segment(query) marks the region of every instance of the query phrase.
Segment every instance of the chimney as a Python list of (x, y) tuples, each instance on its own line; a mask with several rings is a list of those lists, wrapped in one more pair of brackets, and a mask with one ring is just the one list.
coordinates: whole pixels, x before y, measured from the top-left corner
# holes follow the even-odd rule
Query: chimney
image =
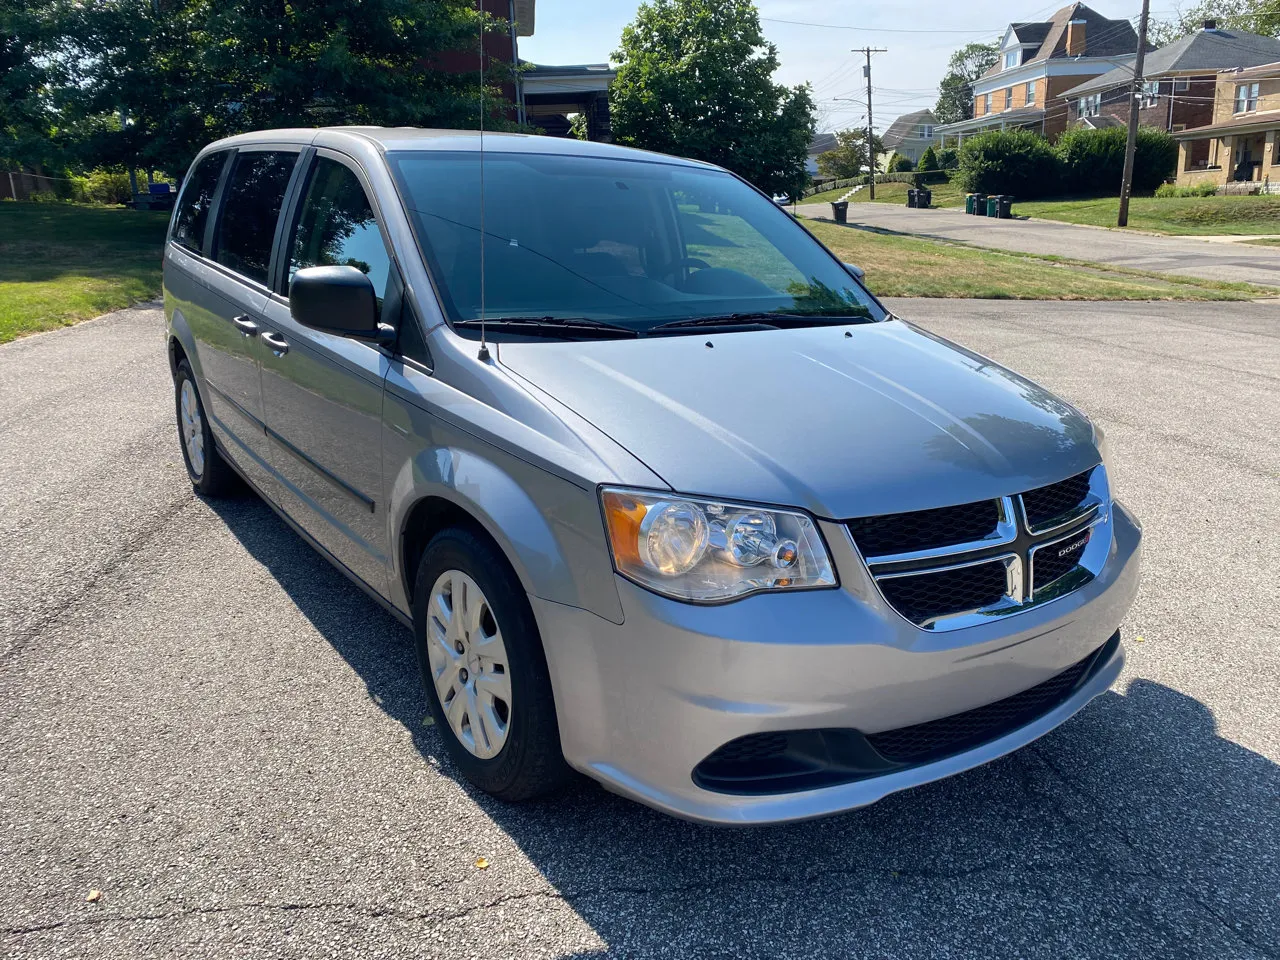
[(1203, 22), (1203, 30), (1208, 31), (1215, 31), (1217, 28), (1217, 23), (1216, 19), (1205, 19)]
[(1072, 57), (1083, 56), (1085, 52), (1086, 40), (1086, 21), (1082, 19), (1072, 19), (1067, 26), (1066, 55)]

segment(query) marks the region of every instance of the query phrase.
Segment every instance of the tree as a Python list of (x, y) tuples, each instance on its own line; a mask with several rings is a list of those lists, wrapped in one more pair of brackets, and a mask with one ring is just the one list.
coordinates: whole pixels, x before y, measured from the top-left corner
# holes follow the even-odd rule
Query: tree
[(11, 165), (37, 164), (50, 160), (48, 106), (43, 95), (47, 70), (37, 55), (39, 44), (39, 25), (35, 12), (25, 0), (0, 0), (0, 163)]
[(957, 180), (962, 190), (990, 194), (1008, 194), (1024, 200), (1062, 192), (1061, 167), (1059, 157), (1047, 140), (1035, 133), (1024, 130), (995, 130), (966, 138), (959, 150), (959, 169)]
[(1149, 37), (1156, 46), (1162, 46), (1200, 29), (1206, 19), (1216, 20), (1219, 27), (1275, 37), (1280, 35), (1280, 0), (1203, 0), (1187, 8), (1178, 7), (1174, 16), (1169, 18), (1152, 18), (1149, 27)]
[(939, 169), (939, 162), (933, 146), (929, 145), (922, 154), (917, 168), (922, 172), (934, 171)]
[[(338, 0), (289, 3), (279, 0), (99, 0), (93, 3), (44, 3), (45, 58), (66, 72), (51, 92), (62, 137), (97, 163), (153, 167), (180, 174), (199, 147), (218, 137), (253, 129), (340, 124), (475, 126), (479, 108), (479, 14), (470, 0), (363, 0), (358, 6)], [(443, 57), (475, 49), (476, 72), (469, 74), (439, 68)], [(491, 85), (492, 125), (502, 126), (500, 88)], [(505, 29), (505, 25), (486, 17), (484, 29)]]
[(887, 172), (894, 173), (900, 173), (911, 172), (914, 165), (910, 158), (896, 152), (889, 158), (887, 165)]
[[(868, 152), (866, 146), (867, 133), (865, 129), (840, 130), (835, 133), (836, 147), (819, 155), (816, 160), (820, 173), (824, 176), (836, 179), (847, 179), (859, 176), (868, 171)], [(878, 157), (884, 155), (884, 148), (880, 137), (876, 135), (873, 142)]]
[(951, 123), (973, 118), (973, 83), (998, 61), (998, 43), (985, 43), (973, 42), (953, 53), (948, 64), (948, 71), (941, 82), (939, 97), (933, 112), (939, 124)]
[(623, 29), (620, 49), (612, 55), (620, 68), (610, 90), (610, 114), (614, 138), (619, 143), (715, 163), (734, 171), (767, 193), (797, 195), (807, 180), (804, 164), (815, 129), (813, 101), (807, 84), (790, 88), (772, 82), (779, 63), (776, 47), (764, 39), (757, 9), (750, 0), (651, 0), (640, 5), (635, 21)]

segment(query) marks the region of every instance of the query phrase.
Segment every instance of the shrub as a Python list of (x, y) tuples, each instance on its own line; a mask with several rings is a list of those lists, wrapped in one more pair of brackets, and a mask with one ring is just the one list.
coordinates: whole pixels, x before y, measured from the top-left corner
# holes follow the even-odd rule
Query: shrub
[(937, 153), (940, 168), (944, 170), (950, 170), (958, 168), (959, 162), (958, 150), (955, 148), (944, 148)]
[(1020, 199), (1031, 199), (1062, 192), (1060, 162), (1052, 146), (1042, 137), (1027, 130), (990, 131), (965, 140), (960, 148), (957, 181), (963, 190), (991, 194), (1008, 194)]
[(1161, 184), (1155, 191), (1155, 197), (1162, 198), (1210, 197), (1216, 195), (1218, 188), (1216, 184), (1209, 182), (1205, 182), (1189, 186), (1180, 186), (1169, 183)]
[(36, 203), (52, 203), (61, 202), (62, 198), (60, 198), (56, 192), (52, 190), (33, 191), (27, 199), (31, 202)]
[[(1113, 127), (1096, 130), (1083, 128), (1067, 131), (1055, 145), (1063, 166), (1064, 192), (1086, 194), (1118, 195), (1122, 178), (1127, 132), (1124, 128)], [(1133, 192), (1145, 193), (1154, 190), (1176, 169), (1177, 151), (1176, 141), (1168, 133), (1154, 128), (1139, 127), (1135, 151)]]
[(888, 161), (887, 172), (892, 173), (904, 173), (911, 172), (914, 166), (912, 161), (907, 157), (895, 152)]
[(937, 156), (932, 145), (925, 148), (918, 165), (918, 170), (923, 171), (931, 171), (939, 169), (939, 165)]
[(85, 186), (85, 196), (89, 201), (105, 204), (122, 204), (131, 198), (131, 189), (128, 174), (122, 171), (115, 171), (99, 168), (89, 172)]

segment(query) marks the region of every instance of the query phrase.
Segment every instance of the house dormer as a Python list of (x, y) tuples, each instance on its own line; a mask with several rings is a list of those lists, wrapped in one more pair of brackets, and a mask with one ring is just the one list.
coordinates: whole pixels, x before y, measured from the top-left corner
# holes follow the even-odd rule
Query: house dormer
[[(1002, 71), (1016, 68), (1035, 55), (1043, 42), (1044, 34), (1034, 39), (1029, 36), (1034, 32), (1031, 28), (1043, 26), (1039, 24), (1010, 24), (1001, 43), (999, 51), (999, 66)], [(1020, 27), (1025, 36), (1020, 37), (1018, 31)]]

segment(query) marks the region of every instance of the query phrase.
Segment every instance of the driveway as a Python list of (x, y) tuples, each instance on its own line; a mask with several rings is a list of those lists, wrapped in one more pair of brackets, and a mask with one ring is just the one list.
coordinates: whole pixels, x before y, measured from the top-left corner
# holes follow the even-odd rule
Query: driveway
[(1148, 529), (1144, 588), (1125, 626), (1130, 661), (1116, 687), (1055, 733), (992, 765), (829, 820), (769, 829), (715, 830), (668, 819), (587, 785), (559, 802), (513, 808), (476, 794), (457, 779), (426, 716), (407, 633), (324, 563), (254, 497), (207, 504), (193, 496), (181, 465), (157, 308), (144, 308), (0, 347), (0, 954), (9, 957), (754, 957), (1274, 958), (1280, 956), (1280, 638), (1274, 612), (1280, 608), (1280, 307), (1268, 304), (1183, 305), (898, 301), (893, 309), (1043, 381), (1098, 417), (1113, 443), (1117, 489)]
[[(1223, 281), (1241, 281), (1280, 286), (1280, 248), (1251, 245), (1217, 243), (1189, 237), (1167, 237), (1038, 220), (999, 220), (970, 216), (955, 208), (918, 210), (895, 204), (862, 202), (849, 204), (850, 223), (929, 238), (956, 241), (1017, 252), (1060, 256), (1149, 271), (1173, 273)], [(801, 216), (831, 217), (830, 204), (799, 205)]]

